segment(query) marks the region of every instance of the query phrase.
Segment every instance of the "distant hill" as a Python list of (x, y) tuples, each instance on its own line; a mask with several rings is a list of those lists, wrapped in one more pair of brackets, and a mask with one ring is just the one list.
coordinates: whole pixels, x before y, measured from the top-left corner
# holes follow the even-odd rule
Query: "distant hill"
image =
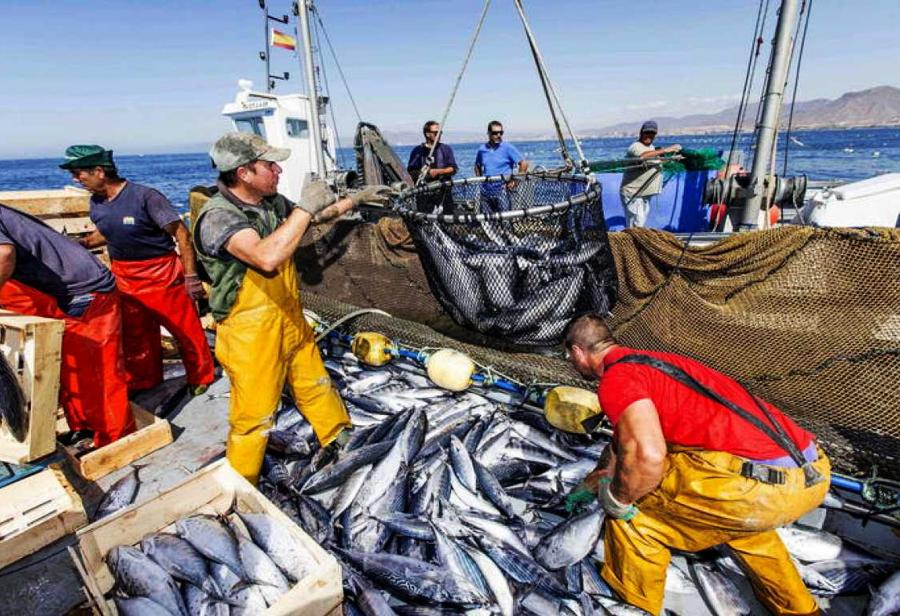
[[(792, 127), (798, 129), (855, 128), (877, 126), (900, 126), (900, 88), (889, 86), (880, 86), (856, 92), (847, 92), (835, 100), (817, 99), (796, 103)], [(680, 117), (654, 117), (664, 134), (698, 134), (733, 131), (738, 111), (738, 105), (718, 112), (709, 114), (696, 114)], [(636, 120), (596, 129), (578, 130), (579, 136), (628, 136), (636, 134), (643, 120)], [(742, 129), (753, 131), (759, 103), (748, 105)], [(783, 125), (787, 122), (791, 104), (784, 104), (781, 121)]]

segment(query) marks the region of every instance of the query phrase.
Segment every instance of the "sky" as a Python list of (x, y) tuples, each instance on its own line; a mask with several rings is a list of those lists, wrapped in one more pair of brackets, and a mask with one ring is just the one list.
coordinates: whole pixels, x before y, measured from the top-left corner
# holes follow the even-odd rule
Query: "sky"
[[(235, 96), (237, 79), (247, 77), (263, 88), (263, 15), (256, 0), (0, 0), (0, 159), (57, 156), (71, 143), (100, 143), (121, 153), (200, 152), (231, 126), (220, 111)], [(572, 126), (581, 130), (658, 116), (718, 111), (738, 102), (758, 6), (757, 0), (695, 0), (688, 2), (645, 0), (526, 0), (527, 15)], [(482, 0), (317, 0), (318, 8), (363, 118), (386, 130), (419, 130), (425, 119), (440, 118), (482, 7)], [(900, 86), (899, 2), (895, 0), (814, 0), (797, 100), (834, 96), (879, 85)], [(445, 127), (449, 131), (483, 132), (487, 119), (502, 119), (509, 137), (550, 130), (549, 114), (512, 0), (494, 0)], [(326, 68), (340, 136), (352, 134), (357, 120), (326, 48)], [(299, 59), (288, 50), (272, 49), (272, 72), (290, 71), (292, 79), (277, 84), (276, 94), (303, 90)], [(269, 0), (271, 14), (289, 13), (290, 0)], [(772, 0), (767, 39), (774, 33), (776, 0)]]

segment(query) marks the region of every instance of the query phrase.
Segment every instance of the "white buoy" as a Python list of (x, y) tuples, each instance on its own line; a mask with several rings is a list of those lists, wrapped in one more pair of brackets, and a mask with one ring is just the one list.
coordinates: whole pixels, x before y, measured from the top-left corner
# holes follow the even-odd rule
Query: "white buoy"
[(456, 392), (463, 391), (471, 385), (471, 378), (475, 371), (475, 365), (472, 359), (462, 353), (452, 349), (445, 348), (437, 351), (429, 356), (426, 361), (426, 370), (429, 378), (439, 387)]

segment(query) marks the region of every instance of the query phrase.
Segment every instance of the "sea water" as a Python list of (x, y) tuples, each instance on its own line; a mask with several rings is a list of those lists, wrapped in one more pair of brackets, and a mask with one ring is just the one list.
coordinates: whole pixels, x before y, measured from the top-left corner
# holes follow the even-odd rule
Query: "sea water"
[[(888, 172), (900, 172), (900, 128), (872, 128), (865, 129), (798, 131), (791, 134), (799, 144), (792, 140), (788, 144), (788, 175), (805, 174), (814, 180), (857, 180)], [(206, 153), (185, 154), (117, 155), (116, 160), (122, 175), (136, 182), (153, 186), (167, 196), (180, 211), (186, 211), (188, 191), (196, 185), (211, 185), (215, 183), (216, 174)], [(62, 157), (57, 159), (0, 160), (0, 191), (58, 188), (73, 184), (69, 174), (57, 167)], [(532, 166), (557, 167), (561, 164), (558, 141), (512, 141)], [(581, 141), (585, 155), (590, 161), (622, 158), (632, 138), (595, 138)], [(677, 143), (688, 149), (711, 148), (726, 151), (730, 148), (731, 134), (676, 136), (661, 134), (656, 143), (661, 146)], [(475, 156), (479, 143), (452, 144), (462, 177), (472, 175)], [(347, 168), (355, 168), (355, 156), (351, 147), (339, 149), (338, 160)], [(750, 136), (744, 136), (739, 143), (745, 165), (750, 166), (753, 154), (749, 149)], [(779, 153), (776, 169), (780, 175), (784, 168), (784, 136), (779, 139)], [(394, 149), (405, 163), (413, 146), (398, 146)], [(570, 146), (571, 156), (576, 157), (574, 149)]]

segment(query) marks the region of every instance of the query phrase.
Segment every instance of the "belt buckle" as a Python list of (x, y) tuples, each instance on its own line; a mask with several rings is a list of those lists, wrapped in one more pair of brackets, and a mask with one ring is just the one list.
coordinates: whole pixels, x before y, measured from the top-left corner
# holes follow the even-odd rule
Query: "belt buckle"
[(770, 467), (766, 469), (768, 473), (767, 483), (775, 485), (781, 485), (785, 483), (784, 473), (782, 470)]
[(742, 464), (740, 472), (741, 476), (747, 478), (754, 478), (754, 465), (749, 461), (745, 460)]

